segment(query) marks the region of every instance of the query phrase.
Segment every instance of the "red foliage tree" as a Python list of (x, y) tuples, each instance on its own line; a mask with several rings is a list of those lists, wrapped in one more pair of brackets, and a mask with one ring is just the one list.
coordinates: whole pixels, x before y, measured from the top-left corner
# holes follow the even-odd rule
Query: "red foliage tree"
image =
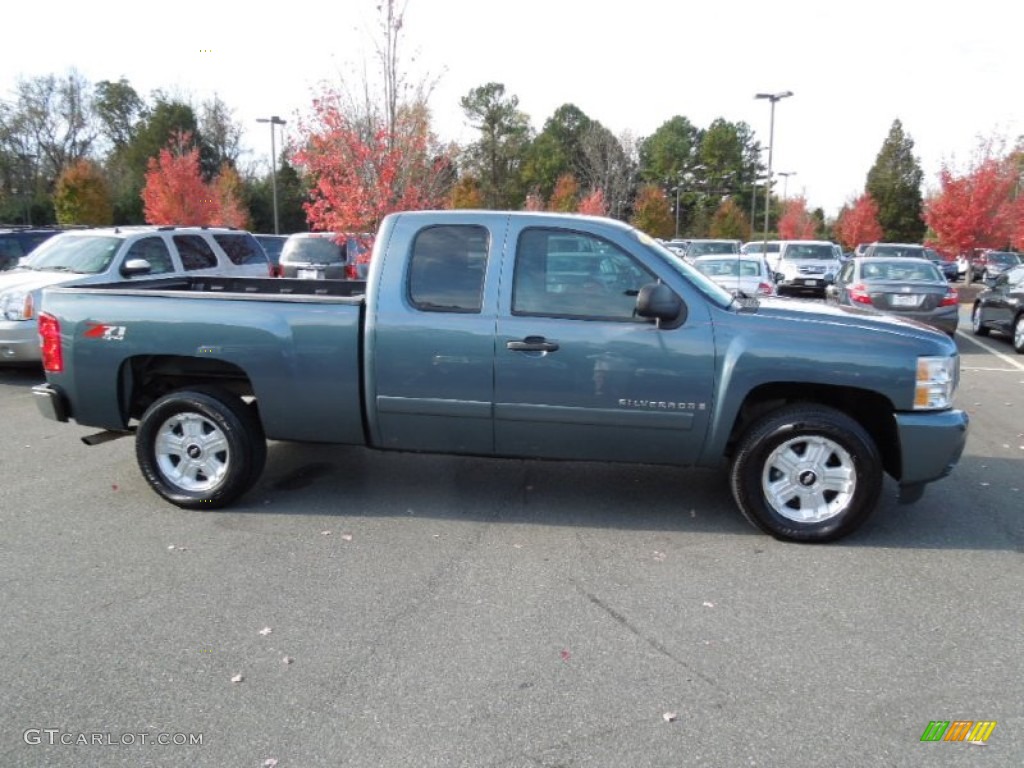
[(531, 191), (533, 192), (528, 193), (524, 202), (524, 210), (536, 212), (545, 210), (545, 202), (538, 190)]
[(224, 162), (218, 175), (211, 186), (217, 206), (217, 212), (211, 221), (215, 225), (247, 229), (250, 224), (249, 212), (242, 199), (242, 183), (236, 170), (228, 164)]
[(149, 159), (142, 196), (146, 223), (152, 224), (198, 226), (213, 224), (219, 215), (219, 205), (214, 193), (201, 177), (198, 149), (192, 145), (190, 132), (177, 132), (172, 137), (167, 148), (160, 150), (158, 157)]
[(851, 207), (844, 209), (835, 226), (836, 235), (840, 243), (850, 250), (854, 249), (858, 244), (879, 241), (883, 236), (883, 230), (878, 220), (878, 206), (870, 194), (865, 193), (858, 198)]
[(577, 211), (582, 214), (586, 214), (598, 216), (608, 216), (608, 207), (602, 190), (597, 189), (580, 201)]
[(328, 92), (314, 101), (311, 122), (300, 123), (301, 147), (294, 155), (294, 163), (310, 174), (314, 182), (310, 195), (312, 201), (304, 205), (310, 225), (315, 230), (345, 232), (374, 232), (386, 214), (398, 211), (443, 208), (449, 203), (451, 164), (445, 156), (438, 154), (425, 109), (417, 106), (403, 107), (396, 117), (393, 130), (370, 126), (350, 118), (342, 107), (342, 99), (336, 94)]
[(557, 181), (548, 203), (549, 210), (559, 212), (574, 212), (577, 208), (577, 199), (579, 192), (579, 186), (573, 174), (563, 174)]
[(926, 223), (935, 234), (935, 243), (941, 249), (954, 254), (969, 254), (976, 248), (1003, 248), (1021, 231), (1023, 207), (1012, 199), (1018, 179), (1013, 163), (1007, 159), (984, 158), (971, 172), (957, 177), (946, 167), (940, 173), (940, 191), (926, 202), (924, 217)]
[(779, 237), (784, 240), (805, 239), (814, 239), (816, 235), (816, 221), (807, 210), (806, 201), (803, 197), (793, 197), (786, 202), (784, 211), (779, 221)]

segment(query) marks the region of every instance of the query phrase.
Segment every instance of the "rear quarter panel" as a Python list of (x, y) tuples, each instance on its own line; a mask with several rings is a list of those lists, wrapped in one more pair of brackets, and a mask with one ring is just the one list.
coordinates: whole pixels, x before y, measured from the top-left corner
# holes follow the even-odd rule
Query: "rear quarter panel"
[(41, 308), (60, 320), (65, 371), (47, 378), (67, 394), (77, 423), (109, 429), (126, 427), (126, 401), (133, 357), (153, 355), (170, 355), (225, 362), (239, 367), (251, 381), (268, 439), (361, 444), (363, 439), (359, 357), (361, 302), (358, 298), (328, 297), (297, 297), (279, 298), (192, 294), (183, 292), (83, 289), (45, 290)]

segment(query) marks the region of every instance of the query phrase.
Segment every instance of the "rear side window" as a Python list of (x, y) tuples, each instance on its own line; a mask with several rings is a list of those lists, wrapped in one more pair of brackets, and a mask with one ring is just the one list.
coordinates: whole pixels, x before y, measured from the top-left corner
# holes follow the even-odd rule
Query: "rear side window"
[(174, 235), (173, 240), (177, 248), (182, 262), (183, 268), (187, 271), (191, 270), (208, 269), (217, 267), (217, 258), (210, 244), (203, 237), (196, 235)]
[(347, 260), (347, 240), (343, 238), (340, 243), (336, 240), (336, 236), (312, 237), (290, 237), (284, 245), (280, 258), (282, 262), (289, 264), (307, 264), (330, 265), (346, 264)]
[(259, 244), (251, 234), (245, 233), (232, 234), (222, 233), (214, 233), (213, 236), (218, 245), (224, 250), (230, 260), (234, 265), (267, 264), (269, 260)]
[(468, 225), (446, 225), (426, 228), (418, 233), (414, 241), (408, 274), (408, 299), (417, 308), (426, 311), (477, 313), (481, 311), (484, 280), (489, 240), (486, 228)]

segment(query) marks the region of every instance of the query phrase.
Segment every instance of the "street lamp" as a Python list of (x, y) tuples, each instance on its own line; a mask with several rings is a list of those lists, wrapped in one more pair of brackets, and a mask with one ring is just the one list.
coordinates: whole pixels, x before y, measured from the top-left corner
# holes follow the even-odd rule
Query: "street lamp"
[(272, 161), (271, 165), (272, 175), (272, 193), (273, 205), (274, 235), (279, 234), (278, 211), (276, 180), (276, 157), (275, 134), (274, 126), (279, 125), (284, 126), (286, 121), (275, 115), (268, 118), (257, 118), (257, 122), (270, 124), (271, 134)]
[(767, 246), (770, 205), (770, 192), (772, 184), (772, 165), (774, 142), (774, 122), (775, 106), (778, 101), (794, 95), (791, 90), (777, 93), (755, 93), (755, 99), (767, 99), (771, 102), (770, 121), (770, 133), (769, 137), (767, 174), (768, 178), (765, 189), (765, 195), (766, 199), (765, 206), (764, 235), (763, 253), (767, 253)]
[(777, 176), (778, 175), (784, 178), (783, 195), (783, 200), (786, 201), (788, 200), (788, 195), (787, 191), (788, 187), (788, 179), (790, 176), (797, 175), (797, 172), (778, 172)]

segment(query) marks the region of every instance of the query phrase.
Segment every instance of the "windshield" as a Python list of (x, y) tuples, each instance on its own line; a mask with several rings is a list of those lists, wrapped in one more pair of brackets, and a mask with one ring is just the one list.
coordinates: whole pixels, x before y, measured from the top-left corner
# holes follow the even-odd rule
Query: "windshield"
[(644, 234), (636, 230), (635, 235), (641, 244), (653, 251), (668, 266), (682, 275), (708, 298), (723, 307), (729, 306), (734, 299), (731, 294), (697, 269), (691, 266), (676, 254)]
[(748, 259), (716, 259), (704, 258), (695, 262), (694, 266), (709, 277), (757, 277), (761, 274), (759, 261)]
[(866, 281), (877, 280), (885, 280), (907, 282), (945, 282), (945, 278), (941, 275), (933, 264), (924, 261), (878, 260), (871, 259), (861, 265), (861, 278)]
[(693, 257), (704, 255), (723, 254), (734, 254), (739, 252), (735, 244), (731, 242), (691, 242), (687, 249), (687, 255)]
[(1005, 252), (992, 252), (987, 255), (987, 261), (1002, 265), (1016, 265), (1018, 262), (1018, 258), (1016, 254)]
[(122, 242), (122, 238), (100, 235), (59, 235), (49, 239), (38, 247), (22, 264), (30, 269), (44, 271), (64, 271), (76, 273), (91, 274), (101, 273), (107, 269)]
[(768, 241), (766, 248), (764, 241), (752, 241), (745, 244), (742, 248), (742, 252), (746, 254), (774, 253), (778, 253), (780, 249), (780, 243)]
[(835, 260), (836, 258), (834, 250), (831, 244), (789, 244), (784, 253), (783, 258), (787, 260)]
[(876, 245), (869, 255), (873, 257), (911, 257), (924, 258), (924, 250), (922, 246), (906, 245)]

